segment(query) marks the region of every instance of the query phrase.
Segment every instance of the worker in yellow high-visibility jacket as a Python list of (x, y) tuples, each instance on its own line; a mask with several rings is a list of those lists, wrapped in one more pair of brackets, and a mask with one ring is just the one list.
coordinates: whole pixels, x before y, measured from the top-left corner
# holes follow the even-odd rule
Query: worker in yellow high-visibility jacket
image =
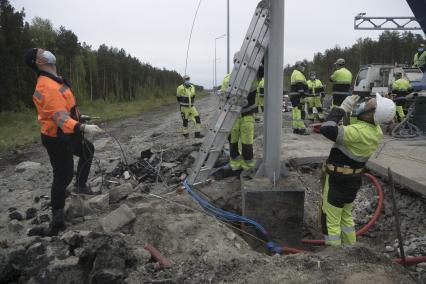
[(305, 63), (301, 61), (297, 61), (294, 69), (291, 76), (291, 85), (289, 94), (292, 105), (292, 121), (293, 133), (303, 135), (308, 135), (309, 133), (307, 130), (302, 117), (302, 110), (304, 106), (302, 100), (307, 96), (309, 92), (306, 78), (303, 73), (305, 69)]
[(424, 73), (426, 70), (426, 53), (425, 44), (420, 44), (414, 56), (413, 61), (413, 67), (417, 67), (420, 68)]
[(310, 95), (307, 99), (308, 99), (308, 116), (307, 118), (313, 121), (315, 120), (315, 115), (313, 111), (314, 106), (317, 110), (318, 120), (323, 121), (324, 117), (322, 107), (321, 97), (323, 96), (324, 92), (324, 87), (322, 83), (319, 79), (316, 78), (316, 74), (313, 70), (310, 74), (310, 80), (307, 81), (308, 86)]
[(405, 101), (402, 99), (406, 96), (412, 91), (412, 88), (410, 82), (406, 79), (402, 77), (402, 72), (398, 71), (394, 74), (395, 79), (396, 79), (393, 83), (391, 88), (391, 92), (394, 96), (394, 100), (396, 105), (396, 117), (399, 122), (401, 122), (405, 117), (404, 109)]

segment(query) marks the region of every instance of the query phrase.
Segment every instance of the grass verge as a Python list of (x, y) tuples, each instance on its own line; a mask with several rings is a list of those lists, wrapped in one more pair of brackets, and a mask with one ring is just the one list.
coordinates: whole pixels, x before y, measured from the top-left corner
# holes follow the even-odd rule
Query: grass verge
[[(38, 121), (35, 109), (29, 109), (19, 112), (0, 112), (0, 153), (11, 148), (36, 142), (40, 140), (40, 125)], [(80, 111), (84, 114), (100, 117), (102, 121), (118, 119), (135, 116), (149, 110), (176, 101), (174, 97), (152, 97), (148, 98), (143, 98), (130, 102), (106, 102), (102, 100), (87, 103), (80, 107)]]

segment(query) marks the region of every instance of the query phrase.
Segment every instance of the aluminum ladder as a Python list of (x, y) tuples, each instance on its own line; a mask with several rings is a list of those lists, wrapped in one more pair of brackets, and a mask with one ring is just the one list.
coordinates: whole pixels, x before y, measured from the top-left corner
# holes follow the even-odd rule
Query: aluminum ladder
[(265, 0), (258, 4), (252, 19), (247, 33), (241, 48), (235, 61), (226, 92), (222, 96), (219, 105), (218, 111), (212, 121), (200, 149), (196, 160), (190, 170), (187, 181), (190, 186), (201, 184), (207, 180), (219, 156), (233, 126), (235, 122), (240, 115), (242, 108), (248, 103), (246, 98), (250, 91), (252, 83), (256, 76), (269, 43), (269, 30), (270, 16), (269, 1)]

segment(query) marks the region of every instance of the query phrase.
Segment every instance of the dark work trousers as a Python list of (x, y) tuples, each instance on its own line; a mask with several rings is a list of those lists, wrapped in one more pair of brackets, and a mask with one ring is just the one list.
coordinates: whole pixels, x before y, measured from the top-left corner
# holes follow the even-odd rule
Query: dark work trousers
[(73, 155), (79, 156), (79, 160), (77, 169), (76, 184), (78, 186), (85, 186), (87, 182), (94, 153), (94, 147), (92, 143), (86, 139), (80, 137), (65, 141), (43, 141), (43, 145), (47, 150), (53, 170), (53, 181), (51, 189), (52, 211), (55, 212), (58, 210), (63, 209), (65, 205), (66, 191), (67, 186), (71, 183), (74, 171), (74, 166)]

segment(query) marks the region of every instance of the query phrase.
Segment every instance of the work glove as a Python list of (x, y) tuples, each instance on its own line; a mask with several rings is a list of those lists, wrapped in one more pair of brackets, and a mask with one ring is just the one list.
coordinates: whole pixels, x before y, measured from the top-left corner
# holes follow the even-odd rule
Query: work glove
[(81, 131), (86, 134), (92, 134), (90, 135), (101, 134), (105, 132), (105, 131), (96, 125), (92, 125), (82, 124), (80, 127)]
[(345, 98), (345, 99), (342, 103), (340, 107), (342, 109), (347, 113), (349, 113), (353, 111), (357, 102), (360, 98), (358, 95), (352, 95)]

